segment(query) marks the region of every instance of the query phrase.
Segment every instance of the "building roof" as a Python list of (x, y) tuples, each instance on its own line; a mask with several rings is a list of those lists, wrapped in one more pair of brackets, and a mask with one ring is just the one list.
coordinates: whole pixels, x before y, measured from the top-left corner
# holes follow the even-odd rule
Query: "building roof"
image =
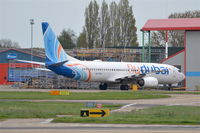
[(156, 31), (164, 30), (200, 30), (200, 18), (179, 18), (177, 19), (149, 19), (146, 23), (141, 30), (144, 31), (158, 30)]
[[(9, 48), (1, 48), (0, 51), (0, 53), (3, 52), (11, 50), (17, 51), (22, 53), (29, 54), (29, 55), (36, 56), (40, 58), (44, 58), (45, 60), (45, 55), (38, 55), (39, 52), (35, 53), (33, 49), (33, 54), (31, 54), (30, 50), (26, 49), (23, 50), (23, 49)], [(40, 51), (40, 53), (41, 53), (41, 52)]]

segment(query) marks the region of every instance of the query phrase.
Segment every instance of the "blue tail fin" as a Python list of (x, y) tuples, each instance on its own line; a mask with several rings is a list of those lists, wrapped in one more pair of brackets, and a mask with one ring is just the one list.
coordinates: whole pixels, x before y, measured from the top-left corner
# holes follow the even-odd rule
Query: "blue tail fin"
[(42, 24), (42, 28), (44, 39), (45, 50), (46, 58), (46, 64), (53, 64), (65, 61), (76, 60), (78, 60), (66, 54), (62, 46), (59, 42), (56, 36), (47, 22), (43, 22)]

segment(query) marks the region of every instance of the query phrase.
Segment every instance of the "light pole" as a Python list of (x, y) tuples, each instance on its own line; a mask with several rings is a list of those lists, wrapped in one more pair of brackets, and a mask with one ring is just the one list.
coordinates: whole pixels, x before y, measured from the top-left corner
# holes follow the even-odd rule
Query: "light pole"
[[(32, 61), (33, 60), (32, 57), (33, 59), (32, 55), (33, 43), (33, 29), (34, 19), (30, 19), (31, 29), (31, 63)], [(33, 64), (32, 62), (31, 64), (31, 65), (33, 69)]]

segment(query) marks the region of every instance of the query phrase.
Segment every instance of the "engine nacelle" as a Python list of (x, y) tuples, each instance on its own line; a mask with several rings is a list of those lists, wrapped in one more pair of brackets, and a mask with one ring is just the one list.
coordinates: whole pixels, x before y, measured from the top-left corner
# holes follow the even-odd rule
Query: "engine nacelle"
[(156, 89), (158, 85), (158, 81), (157, 78), (151, 77), (146, 77), (138, 81), (138, 84), (142, 87), (151, 87), (155, 88), (156, 86)]

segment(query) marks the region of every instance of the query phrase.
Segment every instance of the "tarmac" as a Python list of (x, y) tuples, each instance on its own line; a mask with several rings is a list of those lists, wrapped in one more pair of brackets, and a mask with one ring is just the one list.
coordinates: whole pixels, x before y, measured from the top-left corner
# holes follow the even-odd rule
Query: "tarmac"
[(60, 102), (77, 103), (82, 103), (91, 102), (107, 104), (125, 104), (123, 105), (130, 104), (141, 105), (146, 106), (163, 105), (173, 106), (174, 105), (179, 105), (196, 106), (200, 106), (200, 93), (199, 95), (189, 94), (167, 94), (171, 96), (170, 98), (154, 99), (146, 99), (128, 100), (38, 100), (20, 99), (0, 99), (0, 101), (21, 101), (44, 102)]
[(134, 124), (136, 125), (130, 124), (91, 124), (71, 123), (49, 123), (51, 122), (49, 121), (53, 119), (9, 119), (8, 120), (0, 122), (0, 132), (3, 133), (34, 133), (38, 132), (47, 133), (76, 133), (107, 133), (105, 132), (114, 133), (143, 133), (199, 133), (200, 129), (200, 125), (193, 125), (195, 126), (187, 125), (142, 125)]

